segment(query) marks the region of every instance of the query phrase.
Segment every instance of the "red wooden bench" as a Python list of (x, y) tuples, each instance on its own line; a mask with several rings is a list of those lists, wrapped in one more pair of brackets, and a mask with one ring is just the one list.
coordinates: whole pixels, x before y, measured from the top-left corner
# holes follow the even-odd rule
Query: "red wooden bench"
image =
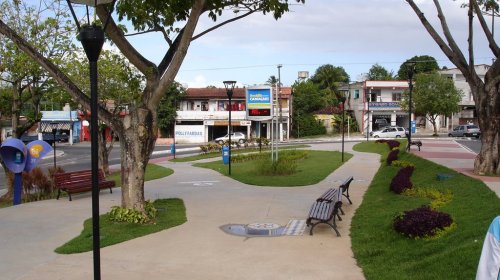
[[(58, 189), (57, 199), (59, 199), (62, 190), (69, 195), (69, 200), (72, 201), (71, 193), (78, 193), (90, 191), (92, 190), (92, 170), (83, 170), (81, 171), (67, 172), (54, 174), (55, 187)], [(98, 176), (98, 185), (99, 189), (108, 188), (112, 194), (112, 189), (115, 185), (115, 182), (113, 181), (106, 180), (103, 171), (99, 169)]]

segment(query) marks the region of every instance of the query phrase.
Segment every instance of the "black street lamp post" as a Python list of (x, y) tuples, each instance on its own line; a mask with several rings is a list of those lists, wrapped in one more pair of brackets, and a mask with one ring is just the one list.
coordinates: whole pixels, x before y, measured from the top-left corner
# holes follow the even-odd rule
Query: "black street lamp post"
[[(101, 279), (100, 260), (100, 242), (99, 219), (99, 200), (98, 177), (98, 86), (98, 72), (97, 63), (105, 40), (104, 31), (108, 23), (111, 16), (111, 10), (107, 15), (107, 20), (103, 27), (95, 23), (90, 23), (88, 6), (96, 7), (99, 5), (111, 4), (113, 8), (116, 0), (66, 0), (76, 24), (79, 34), (78, 38), (81, 42), (89, 62), (90, 84), (90, 107), (91, 119), (90, 123), (91, 133), (91, 166), (92, 188), (92, 195), (93, 253), (93, 261), (94, 279)], [(86, 14), (87, 22), (86, 26), (81, 26), (73, 8), (71, 3), (86, 5), (87, 16)]]
[(54, 174), (56, 171), (56, 135), (58, 128), (59, 123), (57, 122), (51, 122), (50, 125), (52, 130), (52, 134), (53, 138), (52, 137), (53, 145), (53, 162)]
[(346, 98), (347, 97), (343, 96), (339, 98), (342, 106), (342, 120), (341, 124), (342, 130), (342, 162), (344, 162), (344, 140), (345, 130), (344, 126), (345, 104)]
[(409, 90), (409, 99), (408, 108), (409, 114), (408, 116), (409, 120), (408, 131), (408, 142), (407, 149), (409, 152), (411, 144), (412, 128), (412, 122), (411, 118), (412, 114), (412, 97), (413, 83), (412, 81), (415, 69), (416, 62), (410, 61), (409, 61), (405, 63), (407, 71)]
[(229, 119), (228, 117), (229, 123), (229, 133), (228, 131), (229, 140), (228, 155), (229, 159), (228, 166), (228, 172), (230, 177), (231, 175), (231, 148), (232, 144), (231, 140), (232, 128), (232, 123), (231, 116), (232, 106), (231, 102), (236, 81), (226, 81), (222, 82), (224, 83), (229, 101)]
[(371, 88), (367, 96), (365, 90), (365, 95), (367, 102), (367, 116), (366, 127), (367, 125), (366, 131), (366, 135), (367, 141), (369, 141), (369, 137), (370, 119), (370, 110), (371, 92)]

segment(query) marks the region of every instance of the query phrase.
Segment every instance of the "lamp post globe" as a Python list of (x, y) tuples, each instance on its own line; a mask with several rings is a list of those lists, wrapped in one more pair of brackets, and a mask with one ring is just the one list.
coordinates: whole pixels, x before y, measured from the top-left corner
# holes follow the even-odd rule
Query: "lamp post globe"
[(232, 142), (231, 138), (232, 130), (232, 123), (231, 116), (232, 106), (231, 102), (234, 91), (234, 86), (235, 88), (236, 81), (223, 81), (224, 85), (226, 89), (226, 93), (229, 100), (229, 104), (228, 129), (228, 134), (229, 138), (228, 139), (229, 143), (228, 152), (228, 160), (229, 158), (228, 165), (228, 173), (230, 177), (231, 175), (231, 150)]
[[(100, 260), (100, 242), (99, 219), (99, 200), (98, 177), (98, 86), (98, 72), (97, 63), (105, 40), (104, 31), (111, 17), (111, 8), (107, 13), (107, 19), (104, 26), (97, 25), (95, 22), (91, 23), (90, 20), (88, 6), (95, 7), (110, 4), (114, 7), (116, 0), (66, 0), (79, 32), (78, 37), (83, 47), (89, 62), (90, 94), (90, 109), (91, 119), (90, 123), (91, 135), (91, 160), (92, 194), (92, 226), (93, 230), (92, 234), (93, 248), (93, 264), (94, 280), (101, 279)], [(85, 26), (81, 26), (73, 7), (72, 3), (86, 5), (86, 13), (87, 23)]]

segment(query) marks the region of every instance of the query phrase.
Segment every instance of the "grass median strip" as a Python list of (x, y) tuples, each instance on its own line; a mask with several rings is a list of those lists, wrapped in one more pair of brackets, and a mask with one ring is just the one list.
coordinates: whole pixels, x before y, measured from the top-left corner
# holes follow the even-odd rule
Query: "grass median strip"
[[(197, 155), (182, 157), (177, 157), (169, 161), (173, 162), (187, 162), (213, 158), (222, 158), (221, 152), (210, 152), (208, 153), (201, 153)], [(245, 153), (256, 153), (260, 152), (259, 147), (253, 148), (231, 148), (231, 154), (233, 155)], [(281, 150), (292, 149), (303, 148), (307, 148), (311, 146), (307, 145), (286, 145), (278, 147)], [(270, 148), (263, 147), (261, 152), (269, 152)]]
[[(332, 172), (342, 165), (340, 152), (332, 151), (319, 151), (309, 150), (309, 155), (305, 158), (297, 161), (297, 170), (294, 174), (288, 175), (276, 176), (262, 175), (258, 173), (256, 165), (260, 163), (257, 159), (238, 163), (232, 163), (231, 178), (246, 184), (264, 186), (302, 186), (316, 184), (328, 176)], [(194, 166), (202, 167), (212, 169), (219, 172), (224, 175), (228, 176), (228, 166), (219, 161), (204, 163), (195, 163)], [(347, 161), (352, 157), (352, 154), (344, 153), (344, 160)]]
[[(356, 145), (353, 149), (363, 152), (374, 152), (382, 154), (382, 164), (365, 195), (362, 203), (352, 219), (351, 228), (352, 245), (355, 257), (367, 279), (474, 279), (485, 234), (492, 219), (500, 213), (500, 199), (482, 182), (456, 172), (442, 166), (403, 151), (406, 146), (402, 143), (399, 159), (413, 163), (416, 167), (411, 179), (415, 187), (430, 187), (444, 193), (452, 192), (453, 198), (439, 209), (449, 213), (457, 224), (457, 229), (437, 239), (428, 240), (408, 238), (394, 231), (392, 221), (398, 213), (431, 203), (431, 199), (422, 197), (412, 197), (395, 194), (389, 190), (390, 181), (400, 168), (384, 164), (388, 151), (387, 145), (365, 142)], [(454, 174), (452, 178), (442, 181), (437, 180), (436, 176), (443, 173)]]
[[(148, 164), (146, 168), (145, 177), (145, 181), (148, 181), (166, 177), (174, 173), (172, 169), (161, 166), (154, 164)], [(109, 177), (108, 175), (107, 180), (114, 180), (116, 183), (116, 187), (121, 187), (121, 173), (120, 171), (112, 173)]]
[[(153, 202), (154, 206), (158, 210), (156, 224), (139, 224), (117, 223), (111, 222), (108, 214), (100, 215), (100, 225), (101, 247), (104, 247), (119, 243), (160, 231), (166, 229), (180, 225), (186, 221), (185, 207), (182, 200), (178, 199), (161, 199)], [(55, 250), (56, 253), (67, 254), (86, 252), (92, 250), (92, 219), (90, 218), (84, 221), (84, 228), (81, 234)], [(153, 180), (172, 175), (174, 170), (153, 164), (147, 164), (145, 176), (145, 181)], [(115, 180), (118, 187), (121, 185), (120, 172), (116, 172), (109, 176), (107, 180)]]
[[(186, 210), (183, 201), (179, 199), (158, 199), (153, 204), (158, 211), (155, 224), (114, 223), (109, 219), (108, 214), (100, 215), (100, 241), (101, 247), (105, 247), (157, 232), (180, 225), (187, 221), (186, 214)], [(55, 253), (65, 254), (69, 254), (85, 252), (92, 250), (92, 219), (90, 218), (84, 221), (84, 228), (79, 236), (76, 237), (65, 244), (55, 249)]]

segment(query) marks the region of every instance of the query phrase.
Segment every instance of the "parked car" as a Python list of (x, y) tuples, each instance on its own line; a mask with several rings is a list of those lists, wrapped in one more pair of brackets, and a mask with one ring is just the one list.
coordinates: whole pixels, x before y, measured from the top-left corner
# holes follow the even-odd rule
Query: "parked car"
[[(34, 135), (24, 134), (20, 137), (20, 140), (24, 142), (26, 144), (39, 138), (37, 134)], [(57, 133), (55, 136), (55, 141), (60, 142), (68, 142), (69, 138), (67, 134), (65, 133)], [(42, 135), (42, 139), (51, 145), (53, 145), (54, 139), (54, 135), (51, 133), (43, 133)]]
[[(231, 135), (231, 141), (233, 142), (237, 142), (242, 143), (246, 142), (246, 136), (244, 133), (240, 132), (233, 132)], [(226, 136), (216, 138), (214, 141), (217, 143), (222, 144), (227, 141), (229, 140), (229, 134), (224, 135)]]
[(375, 138), (396, 138), (405, 137), (406, 135), (406, 129), (402, 127), (392, 126), (390, 127), (385, 127), (381, 130), (372, 132), (372, 136)]
[(481, 132), (478, 126), (473, 124), (468, 124), (466, 125), (460, 125), (454, 128), (453, 130), (449, 131), (448, 136), (451, 137), (474, 137), (479, 138), (481, 134)]

